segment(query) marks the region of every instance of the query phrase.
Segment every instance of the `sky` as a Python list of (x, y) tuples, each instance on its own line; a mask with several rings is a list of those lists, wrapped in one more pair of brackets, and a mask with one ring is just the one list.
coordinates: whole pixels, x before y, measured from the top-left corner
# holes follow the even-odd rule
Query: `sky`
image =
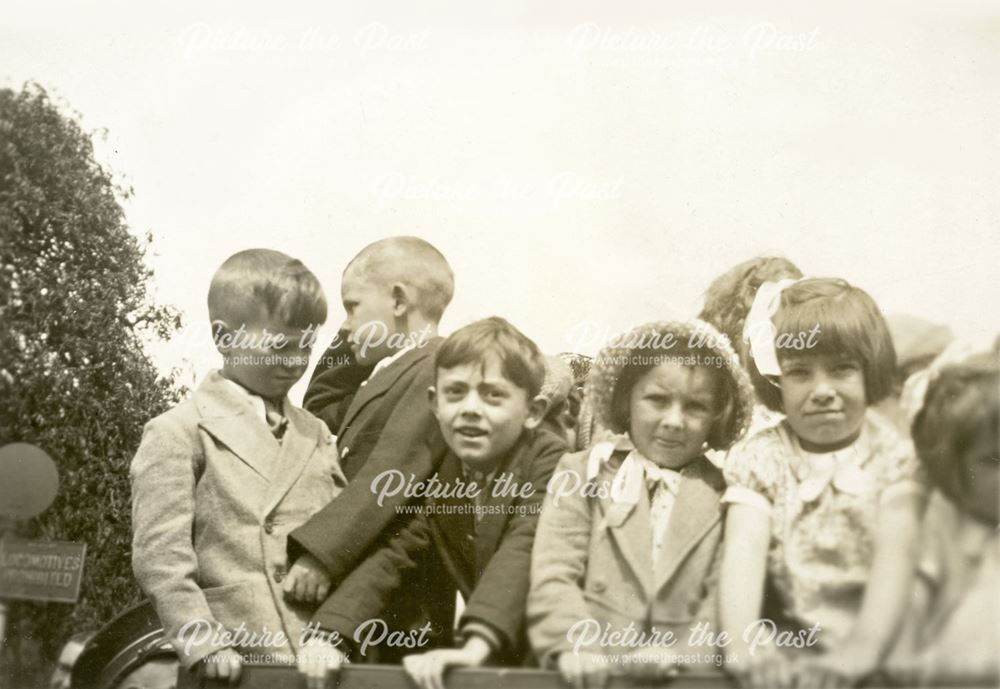
[(124, 2), (9, 2), (0, 31), (0, 88), (35, 81), (79, 113), (84, 128), (96, 132), (98, 157), (135, 190), (125, 209), (135, 233), (152, 232), (156, 299), (179, 308), (190, 328), (171, 343), (150, 349), (160, 368), (181, 367), (190, 383), (219, 362), (207, 334), (206, 286), (228, 254), (262, 245), (299, 257), (321, 278), (331, 304), (326, 340), (343, 318), (338, 291), (344, 266), (366, 243), (395, 234), (421, 235), (442, 250), (456, 273), (456, 295), (441, 325), (444, 334), (480, 316), (503, 315), (549, 351), (595, 352), (603, 339), (643, 321), (695, 314), (707, 283), (735, 263), (763, 253), (787, 256), (811, 276), (840, 276), (868, 290), (887, 313), (910, 313), (948, 324), (960, 335), (983, 337), (998, 332), (996, 267), (1000, 264), (1000, 8), (990, 2), (836, 2), (821, 10), (797, 2), (747, 3), (585, 2), (287, 4), (173, 2), (155, 9)]

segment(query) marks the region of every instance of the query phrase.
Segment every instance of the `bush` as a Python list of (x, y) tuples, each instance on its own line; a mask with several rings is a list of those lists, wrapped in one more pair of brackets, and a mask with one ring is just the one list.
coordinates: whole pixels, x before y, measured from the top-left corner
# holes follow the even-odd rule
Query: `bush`
[(42, 88), (31, 84), (20, 90), (0, 89), (0, 412), (0, 445), (20, 441), (38, 444), (54, 458), (60, 471), (60, 491), (53, 505), (40, 517), (17, 526), (20, 537), (87, 542), (88, 548), (79, 604), (17, 602), (10, 604), (0, 686), (44, 686), (46, 671), (70, 633), (97, 627), (140, 596), (131, 571), (128, 465), (140, 439), (143, 423), (172, 404), (178, 396), (173, 376), (160, 377), (143, 350), (143, 339), (166, 338), (181, 325), (175, 311), (154, 305), (146, 289), (152, 276), (144, 261), (151, 237), (141, 241), (128, 230), (121, 204), (132, 192), (115, 183), (110, 173), (95, 161), (91, 137), (81, 129), (77, 115), (57, 106)]

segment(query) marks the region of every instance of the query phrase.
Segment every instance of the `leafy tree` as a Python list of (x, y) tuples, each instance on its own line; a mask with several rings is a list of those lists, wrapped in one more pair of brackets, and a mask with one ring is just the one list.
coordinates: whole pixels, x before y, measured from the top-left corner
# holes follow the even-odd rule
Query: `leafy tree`
[(44, 686), (44, 673), (71, 632), (95, 628), (140, 597), (130, 565), (129, 462), (139, 442), (143, 423), (177, 399), (173, 376), (160, 377), (143, 349), (143, 340), (167, 337), (181, 325), (175, 311), (154, 304), (146, 288), (152, 276), (144, 261), (151, 237), (140, 240), (128, 230), (121, 204), (130, 195), (95, 158), (90, 135), (81, 129), (78, 116), (57, 105), (40, 86), (28, 85), (19, 91), (0, 89), (0, 445), (20, 441), (38, 444), (56, 460), (61, 480), (58, 498), (44, 515), (18, 526), (19, 537), (86, 542), (88, 548), (79, 604), (19, 602), (10, 604), (1, 686)]

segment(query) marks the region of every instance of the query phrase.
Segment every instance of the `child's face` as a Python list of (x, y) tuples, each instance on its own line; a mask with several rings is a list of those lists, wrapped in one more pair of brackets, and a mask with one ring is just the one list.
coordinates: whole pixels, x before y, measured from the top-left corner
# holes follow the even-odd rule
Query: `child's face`
[(282, 399), (307, 370), (315, 332), (291, 327), (274, 316), (261, 315), (246, 324), (227, 324), (228, 341), (217, 345), (224, 358), (224, 375), (263, 398)]
[(503, 376), (499, 360), (494, 356), (488, 356), (484, 362), (474, 362), (450, 368), (437, 369), (436, 388), (430, 388), (430, 398), (434, 414), (438, 421), (446, 443), (462, 462), (489, 471), (514, 446), (523, 431), (537, 426), (544, 411), (544, 402), (539, 398), (529, 399), (527, 392)]
[(998, 437), (994, 431), (984, 431), (978, 435), (974, 443), (967, 447), (961, 457), (962, 465), (965, 469), (966, 486), (965, 503), (966, 510), (989, 523), (996, 525), (1000, 519), (1000, 460), (998, 456)]
[(804, 449), (811, 452), (831, 452), (847, 446), (857, 440), (864, 418), (866, 399), (863, 370), (860, 361), (839, 355), (818, 354), (811, 356), (785, 358), (780, 362), (783, 409), (788, 421)]
[(645, 373), (633, 386), (630, 397), (630, 438), (640, 453), (660, 466), (673, 469), (680, 469), (701, 454), (717, 414), (718, 402), (716, 398), (716, 373), (704, 367), (687, 367), (675, 362), (665, 362)]
[(394, 353), (388, 343), (389, 337), (397, 331), (397, 305), (390, 288), (366, 277), (352, 266), (345, 273), (342, 280), (342, 301), (347, 316), (341, 328), (350, 343), (351, 350), (360, 364), (371, 365)]

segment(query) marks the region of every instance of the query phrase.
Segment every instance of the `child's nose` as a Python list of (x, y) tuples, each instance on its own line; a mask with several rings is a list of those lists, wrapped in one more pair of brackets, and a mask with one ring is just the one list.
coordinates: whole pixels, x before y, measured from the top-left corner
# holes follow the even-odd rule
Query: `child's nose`
[(817, 383), (813, 390), (812, 397), (815, 402), (820, 403), (828, 403), (834, 400), (836, 393), (832, 385), (826, 379), (820, 379)]
[(460, 405), (460, 413), (464, 415), (479, 415), (481, 408), (481, 400), (478, 395), (473, 393), (465, 396)]
[(347, 316), (339, 327), (339, 331), (342, 335), (343, 339), (349, 339), (353, 331), (353, 327), (352, 318), (349, 316)]
[(661, 419), (661, 425), (674, 428), (682, 428), (684, 420), (682, 407), (680, 403), (674, 402), (665, 409)]

